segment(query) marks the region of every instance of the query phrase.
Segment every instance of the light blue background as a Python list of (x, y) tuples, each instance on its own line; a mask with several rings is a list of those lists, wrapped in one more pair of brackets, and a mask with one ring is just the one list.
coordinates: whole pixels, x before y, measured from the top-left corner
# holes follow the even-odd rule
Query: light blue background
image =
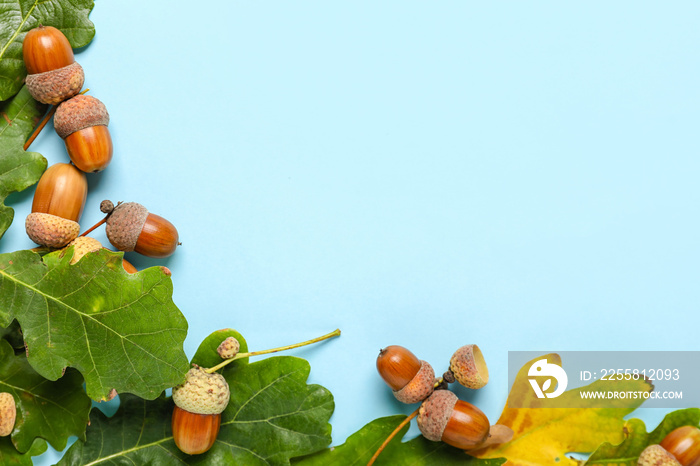
[[(98, 2), (91, 16), (98, 32), (93, 43), (76, 56), (86, 70), (86, 87), (109, 107), (115, 150), (113, 162), (101, 175), (90, 175), (90, 192), (82, 223), (85, 228), (100, 219), (99, 202), (104, 199), (140, 202), (177, 225), (183, 245), (165, 262), (127, 255), (139, 268), (162, 263), (173, 271), (174, 299), (191, 324), (185, 349), (191, 356), (202, 339), (217, 328), (235, 327), (255, 350), (305, 340), (341, 327), (342, 338), (292, 353), (311, 361), (311, 382), (324, 385), (334, 393), (333, 438), (336, 445), (374, 418), (414, 410), (395, 401), (374, 370), (378, 349), (391, 344), (402, 344), (443, 372), (453, 351), (468, 342), (480, 344), (491, 370), (491, 383), (478, 393), (457, 392), (480, 407), (495, 423), (507, 396), (507, 355), (509, 350), (698, 350), (698, 307), (699, 95), (698, 2), (511, 2), (417, 1), (293, 2), (211, 1), (205, 3), (123, 0)], [(9, 198), (17, 218), (0, 245), (1, 252), (33, 247), (22, 227), (31, 205), (31, 192)], [(54, 163), (67, 160), (62, 143), (49, 125), (32, 147)], [(666, 413), (660, 409), (637, 413), (653, 427)], [(103, 229), (94, 236), (107, 244)]]

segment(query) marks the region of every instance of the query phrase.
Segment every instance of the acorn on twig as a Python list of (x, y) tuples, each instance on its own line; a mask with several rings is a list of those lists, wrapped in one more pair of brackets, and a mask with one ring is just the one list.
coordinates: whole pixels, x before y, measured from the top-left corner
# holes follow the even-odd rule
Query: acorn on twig
[(162, 217), (150, 213), (143, 205), (133, 202), (121, 203), (115, 206), (109, 201), (103, 201), (100, 208), (104, 213), (108, 214), (107, 220), (106, 233), (109, 240), (114, 247), (122, 251), (134, 251), (149, 257), (162, 258), (172, 255), (179, 243), (179, 238), (177, 230), (172, 223)]
[(185, 382), (173, 388), (172, 395), (175, 406), (172, 417), (172, 428), (173, 436), (176, 446), (183, 452), (191, 455), (204, 453), (213, 446), (220, 428), (221, 414), (228, 404), (230, 396), (229, 386), (223, 376), (218, 373), (208, 373), (202, 368), (197, 366), (188, 371)]
[(407, 404), (420, 402), (429, 396), (433, 391), (436, 380), (433, 368), (427, 361), (420, 360), (407, 348), (397, 345), (391, 345), (381, 350), (377, 358), (376, 365), (380, 375), (392, 390), (396, 399)]

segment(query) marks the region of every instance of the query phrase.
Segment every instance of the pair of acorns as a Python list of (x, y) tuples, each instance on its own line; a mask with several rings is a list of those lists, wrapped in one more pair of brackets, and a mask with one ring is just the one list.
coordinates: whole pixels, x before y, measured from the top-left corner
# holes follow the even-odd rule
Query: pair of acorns
[[(78, 237), (80, 226), (78, 221), (82, 213), (87, 194), (87, 182), (84, 174), (70, 164), (58, 163), (50, 167), (45, 171), (36, 187), (31, 212), (27, 217), (25, 225), (28, 236), (37, 244), (51, 248), (62, 248)], [(146, 256), (158, 258), (167, 257), (174, 252), (178, 244), (178, 232), (172, 223), (162, 217), (151, 213), (142, 205), (134, 202), (122, 203), (115, 206), (109, 201), (102, 201), (100, 208), (106, 215), (106, 234), (113, 246), (122, 251), (135, 251)]]
[(682, 426), (672, 431), (662, 440), (660, 444), (648, 446), (641, 454), (638, 459), (638, 466), (700, 466), (700, 428), (693, 426)]
[(92, 96), (78, 95), (84, 83), (84, 73), (82, 67), (75, 61), (73, 51), (68, 40), (61, 31), (53, 27), (38, 26), (27, 33), (23, 42), (23, 60), (28, 73), (25, 82), (28, 90), (33, 97), (40, 102), (57, 106), (54, 118), (54, 127), (59, 136), (64, 140), (66, 148), (72, 162), (81, 170), (88, 173), (101, 171), (110, 163), (113, 153), (112, 141), (108, 128), (109, 116), (104, 104)]
[[(418, 426), (424, 437), (432, 441), (441, 441), (463, 450), (471, 450), (485, 447), (492, 428), (486, 415), (478, 408), (472, 404), (459, 399), (453, 392), (446, 389), (446, 384), (456, 381), (468, 388), (479, 389), (486, 385), (489, 377), (488, 370), (482, 353), (477, 345), (467, 345), (458, 349), (450, 359), (450, 368), (440, 380), (436, 379), (434, 371), (428, 362), (419, 359), (407, 349), (401, 346), (394, 345), (381, 350), (377, 359), (377, 370), (399, 401), (407, 404), (422, 402), (417, 419)], [(508, 428), (499, 425), (499, 437), (503, 437), (503, 430)]]

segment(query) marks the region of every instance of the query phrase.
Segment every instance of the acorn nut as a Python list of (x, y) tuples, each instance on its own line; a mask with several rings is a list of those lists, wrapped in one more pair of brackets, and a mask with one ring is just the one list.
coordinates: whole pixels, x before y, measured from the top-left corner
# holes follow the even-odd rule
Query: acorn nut
[(134, 202), (122, 203), (115, 206), (110, 202), (103, 201), (101, 208), (108, 216), (106, 222), (106, 233), (109, 240), (114, 247), (122, 251), (135, 251), (148, 257), (161, 258), (169, 256), (173, 254), (179, 242), (178, 232), (172, 223), (162, 217), (151, 213), (142, 205)]
[(109, 115), (104, 104), (96, 98), (88, 95), (78, 95), (58, 105), (54, 118), (54, 127), (58, 135), (64, 140), (66, 148), (72, 162), (81, 170), (88, 173), (98, 172), (106, 168), (112, 159), (113, 147), (111, 136), (107, 126), (109, 122)]
[(402, 346), (392, 345), (380, 351), (376, 363), (379, 374), (389, 386), (397, 400), (408, 404), (420, 402), (428, 397), (434, 391), (435, 379), (434, 370), (428, 362), (420, 360), (410, 351)]
[(453, 355), (450, 360), (450, 370), (458, 383), (468, 388), (475, 389), (481, 388), (487, 384), (489, 379), (488, 369), (482, 353), (478, 346), (473, 345), (466, 345), (458, 349)]
[(50, 26), (40, 26), (29, 31), (25, 36), (22, 47), (24, 63), (27, 70), (26, 85), (28, 90), (34, 99), (46, 104), (56, 105), (66, 99), (78, 94), (84, 82), (84, 73), (82, 67), (75, 61), (73, 51), (69, 42), (60, 30)]
[(638, 459), (638, 466), (700, 466), (700, 429), (694, 426), (686, 425), (675, 429), (665, 436), (663, 440), (657, 445), (650, 445), (641, 453)]
[(484, 444), (489, 435), (490, 429), (489, 421), (482, 411), (472, 404), (458, 399), (457, 395), (448, 390), (437, 390), (420, 405), (417, 423), (424, 437), (432, 441), (442, 441), (452, 446), (465, 450), (473, 449)]
[(204, 453), (213, 446), (220, 428), (221, 414), (225, 409), (229, 401), (230, 395), (228, 384), (222, 375), (218, 373), (208, 373), (200, 367), (194, 367), (187, 372), (185, 382), (173, 388), (172, 397), (175, 404), (172, 417), (172, 426), (173, 436), (176, 446), (183, 452), (191, 455)]
[(35, 192), (32, 207), (32, 212), (28, 216), (25, 223), (27, 234), (35, 243), (52, 248), (61, 248), (77, 237), (80, 229), (78, 222), (81, 215), (87, 195), (87, 182), (84, 174), (70, 164), (58, 163), (48, 168), (39, 180)]

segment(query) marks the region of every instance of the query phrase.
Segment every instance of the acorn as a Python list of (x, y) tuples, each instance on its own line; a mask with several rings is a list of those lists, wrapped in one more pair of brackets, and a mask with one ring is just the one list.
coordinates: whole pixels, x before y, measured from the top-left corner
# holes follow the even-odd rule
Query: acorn
[(64, 140), (66, 149), (72, 162), (81, 170), (88, 173), (98, 172), (104, 169), (110, 163), (113, 153), (112, 140), (107, 126), (109, 122), (109, 115), (104, 104), (96, 98), (88, 95), (78, 95), (63, 102), (57, 107), (54, 117), (54, 127), (58, 135)]
[(421, 432), (426, 439), (433, 441), (442, 441), (452, 446), (465, 450), (481, 447), (487, 439), (491, 428), (488, 419), (481, 410), (469, 403), (458, 399), (457, 395), (448, 390), (437, 390), (420, 405), (417, 423)]
[[(71, 266), (75, 264), (87, 254), (91, 252), (95, 252), (105, 248), (102, 245), (97, 239), (86, 236), (79, 236), (62, 249), (66, 251), (69, 247), (73, 247), (73, 255), (70, 262)], [(132, 274), (138, 271), (132, 264), (125, 259), (123, 259), (122, 265), (126, 272)]]
[(188, 371), (185, 382), (173, 388), (172, 397), (175, 404), (172, 417), (172, 427), (173, 437), (176, 445), (182, 452), (192, 455), (204, 453), (210, 449), (215, 442), (220, 428), (221, 414), (225, 409), (229, 401), (230, 395), (228, 384), (222, 375), (218, 373), (207, 373), (203, 368), (196, 366)]
[(56, 105), (66, 99), (78, 94), (84, 83), (84, 73), (82, 67), (75, 61), (73, 51), (69, 42), (60, 30), (50, 26), (40, 26), (29, 31), (25, 36), (22, 47), (25, 66), (27, 70), (26, 85), (28, 90), (34, 99), (47, 104)]
[(473, 389), (477, 389), (481, 388), (487, 384), (489, 379), (488, 369), (482, 353), (478, 346), (473, 345), (466, 345), (458, 349), (453, 355), (450, 360), (450, 370), (454, 376), (455, 380), (465, 387)]
[(35, 243), (52, 248), (61, 248), (77, 237), (80, 229), (78, 222), (81, 215), (87, 195), (87, 181), (84, 174), (72, 165), (63, 163), (58, 163), (48, 168), (39, 180), (35, 192), (32, 207), (32, 212), (28, 216), (25, 223), (27, 234)]
[(222, 359), (230, 359), (235, 357), (238, 353), (240, 349), (240, 343), (236, 338), (231, 336), (225, 339), (217, 348), (217, 352)]
[(693, 426), (682, 426), (667, 434), (660, 444), (669, 454), (673, 455), (682, 466), (700, 466), (700, 428)]
[(412, 352), (401, 346), (393, 345), (380, 350), (376, 363), (379, 374), (389, 386), (397, 400), (408, 404), (420, 402), (425, 399), (433, 392), (436, 381), (434, 371), (430, 364), (417, 358)]
[(133, 202), (121, 203), (116, 206), (110, 201), (103, 201), (100, 208), (104, 213), (108, 214), (107, 220), (106, 233), (109, 240), (114, 247), (122, 251), (134, 251), (149, 257), (163, 258), (172, 255), (179, 243), (178, 232), (171, 222), (162, 217), (150, 213), (143, 205)]
[(0, 395), (0, 437), (4, 437), (10, 435), (14, 429), (16, 417), (16, 404), (13, 395), (3, 391)]

